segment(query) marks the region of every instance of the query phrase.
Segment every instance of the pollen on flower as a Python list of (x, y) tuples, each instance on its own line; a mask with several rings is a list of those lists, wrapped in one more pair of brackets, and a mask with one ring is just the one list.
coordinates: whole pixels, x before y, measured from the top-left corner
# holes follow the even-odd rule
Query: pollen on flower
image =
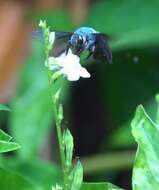
[(91, 76), (89, 72), (83, 67), (82, 67), (80, 63), (80, 59), (77, 55), (73, 54), (71, 50), (69, 50), (67, 54), (67, 56), (65, 52), (58, 57), (54, 58), (55, 57), (50, 57), (48, 61), (48, 65), (47, 65), (49, 69), (55, 71), (59, 70), (61, 74), (62, 75), (66, 76), (69, 81), (76, 81), (80, 79), (80, 77), (87, 78), (89, 78)]

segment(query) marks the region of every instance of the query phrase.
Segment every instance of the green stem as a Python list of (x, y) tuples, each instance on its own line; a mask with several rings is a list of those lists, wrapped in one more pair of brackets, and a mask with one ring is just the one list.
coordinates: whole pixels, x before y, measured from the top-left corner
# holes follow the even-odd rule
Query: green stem
[[(61, 125), (61, 121), (58, 117), (58, 111), (59, 101), (57, 104), (57, 99), (56, 101), (53, 97), (54, 110), (55, 116), (56, 129), (58, 141), (59, 146), (59, 150), (61, 163), (63, 174), (64, 186), (64, 190), (68, 190), (67, 183), (68, 185), (68, 177), (67, 177), (68, 175), (66, 166), (65, 161), (65, 148), (63, 142), (63, 135)], [(50, 93), (52, 93), (52, 89), (51, 87), (50, 80), (49, 81)], [(49, 71), (48, 72), (48, 79), (50, 79)]]
[(68, 176), (69, 174), (67, 172), (66, 167), (63, 171), (64, 177), (64, 190), (68, 190), (68, 184), (69, 186), (68, 181)]
[(56, 123), (56, 127), (58, 139), (60, 154), (61, 161), (63, 173), (64, 186), (64, 190), (68, 190), (68, 186), (69, 184), (68, 179), (69, 181), (68, 176), (69, 176), (66, 164), (65, 163), (65, 157), (64, 146), (62, 138), (61, 124), (58, 122)]
[[(61, 120), (62, 119), (58, 118), (58, 114), (59, 102), (55, 99), (53, 99), (54, 107), (56, 124), (56, 128), (58, 140), (60, 156), (63, 173), (64, 183), (64, 190), (69, 190), (68, 187), (68, 177), (69, 171), (68, 173), (67, 167), (65, 163), (65, 147), (63, 141), (63, 136), (61, 126)], [(46, 22), (44, 22), (40, 24), (44, 33), (45, 45), (45, 52), (47, 64), (48, 64), (49, 58), (49, 53), (52, 47), (51, 46), (49, 40), (49, 34), (50, 32), (49, 27), (46, 26)], [(48, 75), (50, 90), (51, 91), (50, 79), (49, 70), (48, 71)]]
[(64, 149), (62, 137), (62, 132), (60, 123), (57, 121), (56, 124), (57, 137), (58, 137), (59, 148), (60, 156), (62, 167), (63, 171), (65, 168), (65, 158)]
[(56, 110), (56, 114), (55, 112), (56, 116), (56, 128), (58, 140), (59, 148), (61, 162), (63, 173), (64, 186), (64, 190), (68, 190), (68, 175), (67, 168), (65, 162), (65, 154), (64, 150), (65, 150), (63, 142), (63, 137), (61, 127), (61, 121), (58, 120), (57, 113), (57, 107)]

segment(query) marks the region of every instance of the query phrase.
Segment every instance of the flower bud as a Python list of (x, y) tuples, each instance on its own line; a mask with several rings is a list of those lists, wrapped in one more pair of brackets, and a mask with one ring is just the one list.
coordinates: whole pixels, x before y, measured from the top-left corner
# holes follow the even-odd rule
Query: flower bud
[(56, 72), (52, 74), (50, 81), (50, 83), (54, 83), (61, 75), (61, 72), (60, 71), (56, 71)]
[(53, 97), (53, 100), (55, 104), (56, 104), (59, 99), (60, 95), (61, 89), (58, 89), (55, 93)]
[(73, 171), (73, 180), (71, 186), (71, 190), (79, 190), (82, 184), (83, 180), (83, 168), (80, 162), (81, 161), (78, 161)]
[(46, 21), (44, 20), (45, 21), (40, 20), (39, 24), (39, 28), (40, 27), (44, 29), (46, 28)]
[(72, 164), (73, 147), (73, 138), (69, 130), (67, 128), (66, 131), (64, 133), (63, 138), (65, 149), (65, 163), (68, 168), (70, 168)]
[(63, 107), (61, 103), (58, 108), (58, 120), (60, 124), (63, 119)]

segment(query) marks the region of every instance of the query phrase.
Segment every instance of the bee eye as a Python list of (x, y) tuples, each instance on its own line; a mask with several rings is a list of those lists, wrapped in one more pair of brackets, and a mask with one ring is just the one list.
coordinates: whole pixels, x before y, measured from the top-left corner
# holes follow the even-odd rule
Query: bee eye
[(83, 38), (80, 36), (79, 35), (78, 42), (79, 44), (83, 44)]

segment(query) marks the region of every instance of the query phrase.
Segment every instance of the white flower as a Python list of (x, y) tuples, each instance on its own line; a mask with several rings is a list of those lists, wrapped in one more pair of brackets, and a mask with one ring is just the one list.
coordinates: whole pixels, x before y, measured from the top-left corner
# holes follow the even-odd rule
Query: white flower
[(44, 64), (51, 70), (58, 71), (62, 74), (66, 76), (69, 81), (75, 81), (79, 80), (80, 77), (87, 78), (91, 77), (90, 76), (90, 73), (83, 67), (81, 66), (80, 62), (80, 58), (76, 55), (73, 54), (71, 50), (69, 50), (67, 56), (65, 52), (58, 57), (54, 58), (55, 57), (50, 57), (48, 61), (48, 64)]
[(52, 187), (52, 190), (62, 190), (63, 189), (62, 186), (61, 186), (57, 184), (56, 185), (55, 187)]

